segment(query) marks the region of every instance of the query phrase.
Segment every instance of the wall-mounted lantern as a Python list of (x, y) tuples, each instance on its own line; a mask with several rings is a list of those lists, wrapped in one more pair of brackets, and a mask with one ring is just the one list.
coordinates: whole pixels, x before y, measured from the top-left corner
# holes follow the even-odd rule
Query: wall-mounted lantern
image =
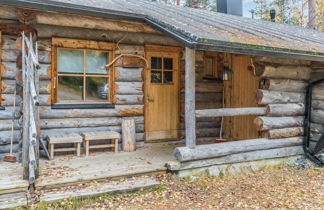
[(224, 66), (222, 74), (223, 78), (223, 81), (231, 81), (232, 79), (232, 72), (231, 68), (230, 70), (228, 66)]

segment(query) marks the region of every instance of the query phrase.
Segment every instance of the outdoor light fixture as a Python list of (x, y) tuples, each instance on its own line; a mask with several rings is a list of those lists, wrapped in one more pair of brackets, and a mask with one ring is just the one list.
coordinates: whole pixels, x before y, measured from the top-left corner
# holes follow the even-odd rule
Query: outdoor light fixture
[(231, 81), (232, 79), (232, 72), (231, 68), (230, 70), (228, 66), (224, 66), (222, 74), (223, 78), (223, 81)]

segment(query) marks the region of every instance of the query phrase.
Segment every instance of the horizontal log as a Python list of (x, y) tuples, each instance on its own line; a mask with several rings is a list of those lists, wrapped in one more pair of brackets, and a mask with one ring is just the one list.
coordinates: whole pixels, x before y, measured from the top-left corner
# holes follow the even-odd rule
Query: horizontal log
[(220, 82), (217, 81), (212, 83), (208, 82), (210, 83), (204, 82), (197, 82), (196, 85), (196, 93), (203, 92), (201, 93), (210, 92), (222, 92), (223, 90), (223, 84), (224, 83)]
[(2, 79), (16, 79), (16, 75), (18, 71), (17, 67), (16, 66), (16, 62), (2, 62), (4, 63), (0, 63), (0, 75)]
[(157, 31), (145, 24), (125, 21), (116, 20), (104, 18), (98, 18), (76, 15), (71, 15), (59, 13), (36, 13), (36, 21), (38, 24), (62, 26), (69, 27), (86, 28), (90, 29), (109, 30), (128, 32), (139, 32), (148, 33), (161, 34)]
[(319, 86), (315, 86), (313, 89), (312, 99), (315, 100), (324, 100), (324, 85), (317, 85)]
[[(101, 127), (108, 126), (121, 125), (122, 119), (121, 117), (107, 117), (103, 118), (78, 118), (50, 119), (41, 119), (41, 127), (42, 129), (61, 128), (69, 128), (90, 127)], [(138, 123), (143, 124), (144, 122), (144, 117), (134, 117), (135, 123)]]
[[(8, 131), (0, 131), (0, 148), (3, 144), (4, 145), (10, 144), (11, 138), (11, 130), (6, 130)], [(21, 132), (18, 130), (14, 130), (13, 135), (13, 141), (14, 143), (18, 143), (21, 139)], [(11, 125), (10, 123), (9, 125)]]
[(288, 103), (286, 104), (268, 104), (266, 110), (266, 114), (269, 116), (292, 116), (303, 115), (305, 111), (305, 107), (304, 104), (300, 103)]
[[(197, 130), (199, 128), (220, 128), (220, 121), (218, 120), (214, 120), (216, 121), (196, 121), (196, 126)], [(185, 125), (183, 121), (181, 124), (180, 122), (180, 129), (185, 129)]]
[(312, 108), (315, 109), (319, 109), (324, 110), (324, 100), (312, 100)]
[(301, 66), (299, 65), (309, 66), (311, 63), (311, 61), (295, 59), (287, 59), (281, 58), (267, 57), (259, 56), (257, 57), (253, 57), (253, 61), (259, 63), (275, 64), (284, 65), (290, 65)]
[(260, 150), (264, 150), (271, 149), (286, 147), (301, 145), (302, 143), (302, 137), (295, 137), (293, 138), (288, 138), (272, 140), (266, 139), (265, 138), (228, 142), (217, 144), (198, 145), (194, 148), (184, 147), (177, 147), (174, 152), (174, 155), (177, 160), (181, 162), (188, 161), (219, 157), (229, 155)]
[(143, 105), (117, 105), (116, 104), (115, 109), (53, 109), (50, 107), (40, 107), (39, 110), (41, 119), (70, 118), (82, 118), (103, 117), (110, 117), (125, 116), (123, 117), (130, 116), (143, 116)]
[(251, 107), (247, 108), (229, 108), (215, 109), (197, 110), (196, 111), (196, 117), (214, 117), (229, 116), (233, 116), (252, 115), (264, 115), (266, 112), (266, 108), (264, 107)]
[(51, 51), (52, 46), (51, 39), (39, 39), (37, 40), (38, 50), (41, 51)]
[(39, 104), (41, 106), (47, 106), (51, 105), (51, 95), (47, 94), (40, 94), (38, 98)]
[(143, 104), (143, 95), (115, 95), (116, 99), (116, 104), (119, 105), (138, 105)]
[[(6, 105), (5, 110), (0, 110), (0, 120), (11, 120), (13, 116), (12, 108), (11, 106), (7, 106)], [(19, 110), (19, 107), (16, 107), (16, 112), (20, 111)]]
[(39, 68), (38, 73), (40, 80), (47, 80), (51, 79), (51, 74), (52, 74), (51, 72), (52, 68), (51, 70), (51, 65), (49, 64), (40, 64), (40, 70)]
[(2, 50), (19, 50), (19, 48), (17, 48), (17, 38), (18, 38), (17, 36), (3, 35), (2, 38), (2, 42), (1, 44)]
[(119, 49), (116, 49), (115, 54), (119, 55), (122, 54), (134, 54), (144, 56), (145, 52), (145, 47), (142, 45), (134, 45), (124, 44), (120, 44), (119, 47)]
[(17, 58), (20, 54), (20, 51), (16, 50), (2, 50), (1, 55), (0, 53), (0, 58), (2, 62), (16, 62)]
[(256, 72), (257, 76), (259, 76), (263, 78), (270, 78), (287, 79), (306, 80), (310, 79), (311, 68), (303, 66), (291, 66), (285, 65), (287, 66), (280, 66), (276, 67), (272, 66), (265, 66), (261, 68), (259, 68)]
[(189, 169), (205, 167), (216, 165), (229, 164), (243, 162), (261, 160), (265, 159), (269, 159), (299, 155), (303, 154), (303, 150), (301, 146), (291, 146), (293, 147), (288, 147), (272, 149), (239, 153), (241, 154), (233, 154), (222, 157), (200, 160), (184, 162), (173, 162), (167, 164), (167, 168), (172, 171), (184, 170)]
[(320, 124), (324, 124), (324, 110), (313, 110), (311, 113), (311, 118), (312, 122)]
[(143, 69), (141, 68), (130, 68), (116, 67), (115, 74), (115, 78), (117, 82), (141, 82), (143, 81), (142, 77), (142, 73)]
[(47, 51), (38, 51), (38, 60), (40, 64), (51, 64), (51, 52)]
[[(201, 137), (199, 138), (206, 137), (215, 137), (215, 138), (219, 137), (219, 135), (220, 129), (218, 128), (196, 128), (196, 137)], [(180, 130), (180, 134), (181, 138), (185, 138), (185, 130)]]
[(262, 134), (264, 138), (274, 139), (283, 138), (287, 138), (291, 137), (302, 136), (304, 135), (304, 131), (303, 127), (289, 127), (291, 128), (287, 128), (275, 129), (267, 131)]
[[(9, 153), (10, 151), (10, 146), (9, 144), (7, 145), (0, 145), (0, 153)], [(19, 144), (13, 144), (13, 152), (16, 152), (14, 153), (18, 152), (20, 147), (19, 148)]]
[(17, 9), (15, 7), (5, 6), (1, 5), (0, 8), (0, 18), (3, 19), (12, 19), (14, 20), (18, 19), (17, 13)]
[(314, 133), (324, 133), (324, 126), (322, 124), (312, 123), (310, 125), (310, 131)]
[[(1, 95), (2, 99), (2, 103), (0, 103), (4, 106), (13, 106), (14, 100), (14, 94), (3, 94)], [(15, 100), (16, 105), (18, 105), (22, 102), (22, 98), (18, 95), (16, 95), (16, 102)]]
[(263, 86), (262, 84), (262, 89), (266, 89), (270, 90), (288, 92), (305, 92), (306, 90), (307, 83), (304, 81), (300, 80), (282, 79), (265, 79)]
[(143, 82), (116, 82), (115, 85), (116, 94), (123, 95), (143, 95)]
[(261, 117), (263, 116), (255, 118), (254, 123), (255, 126), (258, 131), (265, 131), (275, 129), (291, 127), (298, 127), (303, 126), (304, 117), (300, 116), (292, 117)]
[[(59, 133), (76, 133), (80, 134), (84, 132), (97, 132), (108, 131), (121, 132), (121, 127), (120, 125), (118, 126), (113, 126), (95, 127), (89, 127), (71, 128), (65, 128), (47, 129), (43, 129), (41, 132), (42, 137), (46, 138), (46, 136)], [(136, 124), (136, 133), (143, 133), (143, 124)]]
[(277, 91), (261, 90), (257, 90), (256, 97), (258, 105), (259, 104), (269, 104), (288, 103), (303, 103), (305, 100), (305, 94), (301, 93), (283, 92)]
[[(7, 119), (9, 120), (0, 120), (0, 131), (7, 131), (11, 130), (12, 126), (12, 120), (10, 119), (11, 120)], [(14, 123), (14, 129), (16, 130), (20, 128), (20, 125), (19, 125), (17, 120), (15, 120)]]

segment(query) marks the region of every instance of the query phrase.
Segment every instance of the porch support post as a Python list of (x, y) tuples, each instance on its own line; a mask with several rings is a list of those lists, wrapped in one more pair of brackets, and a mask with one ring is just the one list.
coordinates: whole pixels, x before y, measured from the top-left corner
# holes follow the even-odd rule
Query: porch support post
[(196, 145), (196, 128), (195, 107), (195, 50), (186, 47), (185, 52), (185, 135), (186, 141), (185, 139), (186, 146), (190, 148), (194, 148)]

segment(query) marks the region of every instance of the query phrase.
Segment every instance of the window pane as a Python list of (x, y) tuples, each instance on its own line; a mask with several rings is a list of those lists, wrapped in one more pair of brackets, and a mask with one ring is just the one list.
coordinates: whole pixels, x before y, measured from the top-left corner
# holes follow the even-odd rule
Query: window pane
[(206, 71), (207, 75), (212, 76), (214, 75), (214, 71), (213, 58), (206, 58), (207, 60), (206, 59), (207, 63), (206, 61), (207, 65), (207, 73)]
[(86, 100), (89, 101), (107, 101), (109, 94), (109, 87), (107, 82), (108, 78), (96, 77), (87, 77), (86, 80)]
[(86, 52), (86, 73), (91, 74), (107, 74), (107, 69), (105, 68), (100, 68), (103, 66), (107, 64), (108, 64), (108, 54), (107, 52), (88, 50)]
[(173, 72), (171, 71), (165, 71), (163, 72), (164, 76), (164, 80), (163, 78), (164, 82), (165, 83), (172, 83), (173, 81)]
[(57, 64), (58, 72), (61, 73), (83, 73), (83, 50), (82, 50), (60, 49), (59, 47), (58, 52)]
[(173, 69), (173, 59), (171, 58), (165, 58), (163, 59), (164, 65), (164, 69), (171, 70)]
[(79, 101), (83, 100), (83, 77), (63, 76), (59, 76), (58, 79), (58, 101), (72, 101), (76, 100)]
[(162, 69), (162, 58), (160, 57), (151, 57), (151, 69)]
[(151, 71), (151, 83), (162, 83), (162, 72), (160, 71)]

